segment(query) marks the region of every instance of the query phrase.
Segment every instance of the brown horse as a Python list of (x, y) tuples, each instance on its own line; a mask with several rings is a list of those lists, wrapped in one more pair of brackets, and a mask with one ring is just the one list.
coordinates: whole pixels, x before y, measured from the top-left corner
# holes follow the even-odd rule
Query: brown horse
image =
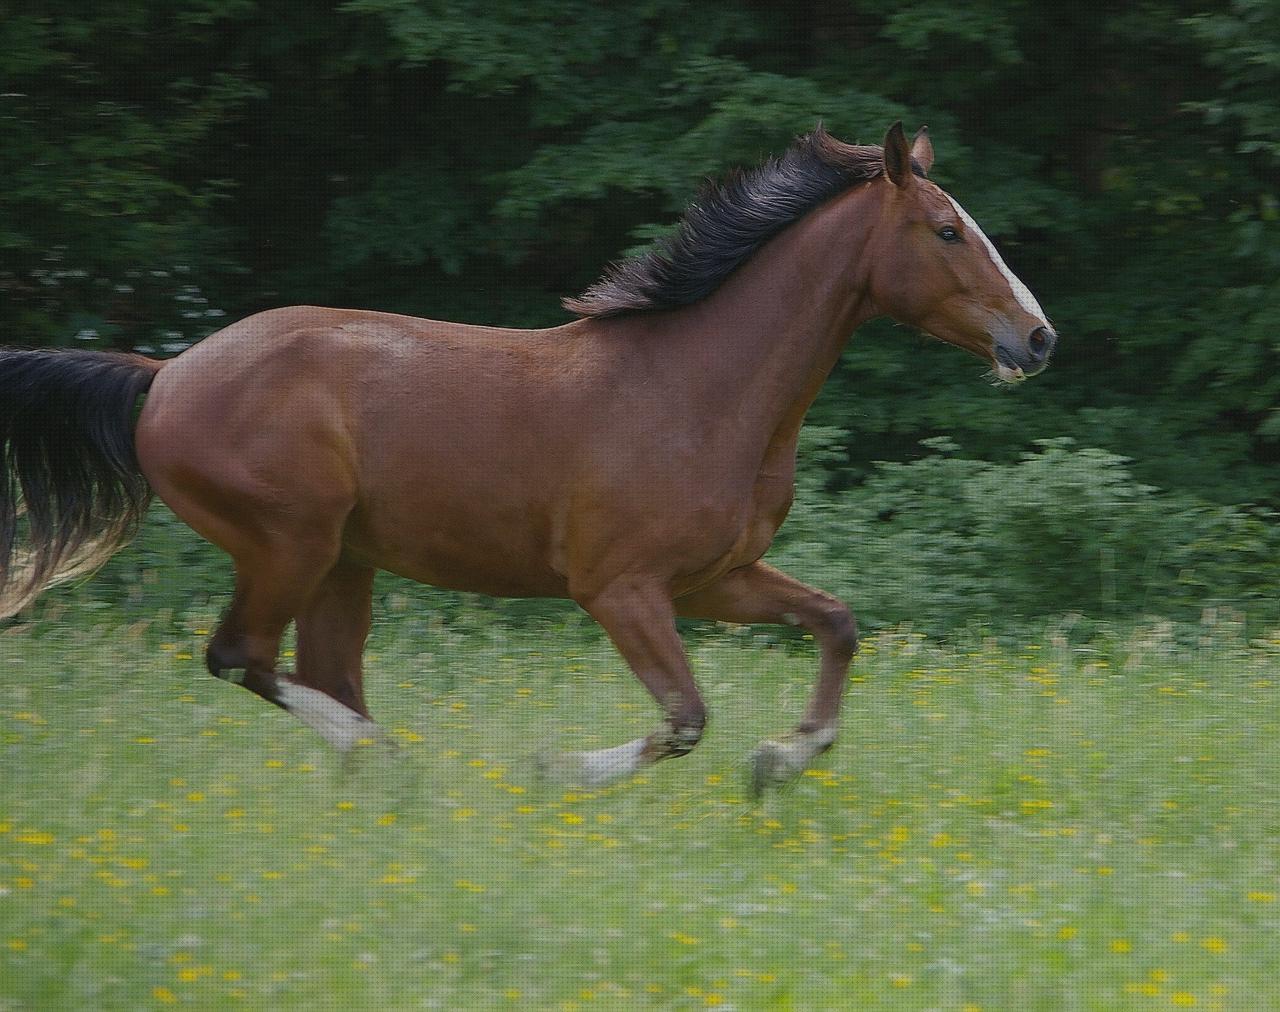
[[(152, 489), (182, 520), (233, 557), (236, 574), (233, 602), (206, 650), (209, 669), (290, 711), (342, 750), (371, 734), (360, 668), (377, 568), (432, 585), (495, 595), (571, 598), (596, 620), (665, 712), (659, 731), (615, 748), (561, 755), (554, 765), (580, 783), (600, 784), (695, 747), (707, 715), (676, 630), (677, 615), (742, 623), (791, 623), (812, 632), (822, 654), (817, 687), (796, 731), (760, 745), (752, 761), (758, 786), (790, 777), (832, 744), (857, 628), (846, 606), (761, 562), (792, 501), (796, 440), (806, 413), (854, 328), (885, 314), (978, 355), (1006, 382), (1043, 370), (1056, 337), (1039, 306), (970, 217), (927, 177), (934, 151), (924, 129), (911, 146), (897, 123), (881, 147), (844, 144), (818, 129), (778, 158), (709, 190), (687, 211), (677, 236), (653, 252), (617, 266), (582, 296), (564, 303), (579, 319), (546, 331), (503, 330), (363, 311), (297, 307), (264, 312), (228, 327), (168, 362), (94, 352), (7, 351), (0, 355), (0, 442), (6, 479), (0, 486), (0, 614), (11, 614), (51, 582), (98, 565), (131, 533)], [(297, 671), (277, 672), (278, 645), (289, 621), (297, 621)], [(31, 547), (14, 547), (21, 527)]]

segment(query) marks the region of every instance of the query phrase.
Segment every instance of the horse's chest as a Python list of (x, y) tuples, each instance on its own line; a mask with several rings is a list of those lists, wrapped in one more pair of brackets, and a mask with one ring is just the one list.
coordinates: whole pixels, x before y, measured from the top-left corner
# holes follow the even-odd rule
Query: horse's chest
[(757, 560), (767, 551), (788, 511), (792, 500), (793, 488), (790, 476), (760, 477), (749, 495), (733, 508), (708, 513), (704, 530), (711, 551), (704, 564), (688, 579), (689, 589), (709, 584), (728, 572)]
[(793, 476), (789, 473), (777, 475), (762, 475), (757, 480), (746, 522), (743, 527), (739, 541), (743, 562), (751, 562), (763, 555), (769, 546), (790, 509), (794, 493)]

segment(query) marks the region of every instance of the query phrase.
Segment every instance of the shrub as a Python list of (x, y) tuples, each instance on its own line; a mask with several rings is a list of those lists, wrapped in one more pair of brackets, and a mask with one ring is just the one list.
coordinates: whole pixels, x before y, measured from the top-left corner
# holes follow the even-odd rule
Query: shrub
[(949, 439), (925, 440), (928, 456), (909, 463), (880, 463), (865, 483), (834, 495), (824, 490), (823, 462), (832, 459), (844, 433), (824, 426), (806, 432), (797, 504), (770, 557), (776, 564), (845, 598), (867, 626), (911, 622), (934, 632), (957, 628), (975, 620), (999, 627), (1026, 618), (1072, 612), (1109, 619), (1155, 614), (1194, 620), (1206, 606), (1228, 604), (1265, 619), (1277, 614), (1272, 592), (1280, 577), (1280, 528), (1261, 510), (1212, 504), (1185, 494), (1172, 494), (1133, 480), (1125, 458), (1101, 449), (1077, 448), (1069, 438), (1043, 440), (1013, 464), (998, 464), (964, 458)]

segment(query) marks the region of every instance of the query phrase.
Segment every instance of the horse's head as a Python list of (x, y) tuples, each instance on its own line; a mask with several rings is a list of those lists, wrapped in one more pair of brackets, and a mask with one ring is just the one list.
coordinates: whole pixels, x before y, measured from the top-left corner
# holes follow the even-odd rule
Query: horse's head
[(871, 278), (871, 297), (877, 308), (896, 319), (971, 352), (990, 363), (996, 376), (1007, 382), (1017, 382), (1046, 368), (1057, 336), (1033, 295), (1006, 265), (990, 240), (959, 204), (925, 176), (933, 162), (933, 147), (924, 128), (909, 145), (900, 123), (890, 128), (884, 143), (885, 200), (875, 240), (878, 246)]

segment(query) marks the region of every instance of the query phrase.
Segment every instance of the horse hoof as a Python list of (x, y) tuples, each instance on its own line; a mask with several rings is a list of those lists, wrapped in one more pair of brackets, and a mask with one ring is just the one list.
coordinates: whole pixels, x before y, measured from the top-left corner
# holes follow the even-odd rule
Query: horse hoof
[(805, 769), (806, 763), (803, 749), (797, 747), (796, 741), (765, 740), (752, 752), (749, 762), (752, 795), (757, 799), (761, 797), (766, 789), (779, 787), (791, 781)]
[(775, 742), (767, 741), (760, 744), (751, 754), (749, 761), (750, 783), (752, 796), (758, 800), (769, 787), (776, 786), (787, 779), (782, 751)]
[(404, 757), (404, 752), (399, 743), (392, 739), (377, 723), (369, 722), (369, 727), (362, 736), (351, 741), (348, 747), (339, 750), (340, 760), (340, 769), (343, 775), (349, 775), (366, 768), (385, 768), (388, 764), (400, 761)]
[(574, 786), (582, 786), (583, 766), (580, 753), (554, 751), (549, 750), (537, 754), (533, 759), (536, 776), (540, 780), (552, 784)]
[(813, 759), (826, 751), (833, 745), (836, 735), (834, 726), (826, 726), (815, 729), (799, 730), (762, 742), (752, 754), (750, 761), (752, 793), (758, 798), (766, 787), (783, 785), (805, 771)]
[(394, 812), (412, 803), (422, 792), (423, 769), (419, 760), (388, 735), (381, 734), (361, 741), (342, 754), (333, 776), (334, 789), (346, 792), (355, 792), (372, 799)]

